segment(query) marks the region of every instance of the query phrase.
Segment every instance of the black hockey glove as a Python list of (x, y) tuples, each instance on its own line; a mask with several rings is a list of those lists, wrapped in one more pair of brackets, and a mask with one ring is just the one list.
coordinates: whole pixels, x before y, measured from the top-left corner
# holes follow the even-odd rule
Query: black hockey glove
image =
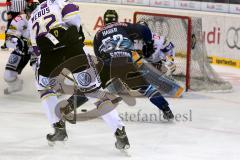
[(83, 32), (82, 26), (80, 26), (79, 31), (79, 35), (83, 44), (84, 44), (85, 38), (85, 36)]
[(153, 46), (154, 42), (152, 39), (151, 41), (147, 42), (145, 45), (144, 44), (142, 49), (143, 55), (145, 58), (149, 58), (154, 52), (155, 51), (154, 48), (154, 44)]

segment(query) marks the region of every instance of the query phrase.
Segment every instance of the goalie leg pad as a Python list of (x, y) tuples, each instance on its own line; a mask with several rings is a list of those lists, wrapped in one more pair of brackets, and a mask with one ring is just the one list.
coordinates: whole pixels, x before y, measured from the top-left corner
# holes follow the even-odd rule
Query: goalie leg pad
[(140, 68), (140, 70), (144, 72), (143, 76), (146, 80), (148, 82), (156, 88), (162, 94), (166, 94), (173, 97), (179, 97), (183, 94), (184, 90), (184, 88), (180, 85), (174, 81), (171, 80), (164, 76), (159, 73), (159, 71), (152, 66), (151, 65), (151, 64), (144, 63)]

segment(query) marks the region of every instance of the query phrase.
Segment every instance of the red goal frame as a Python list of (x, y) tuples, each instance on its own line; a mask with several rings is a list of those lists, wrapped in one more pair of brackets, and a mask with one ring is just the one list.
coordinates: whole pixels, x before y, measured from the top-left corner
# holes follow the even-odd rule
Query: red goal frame
[(164, 17), (175, 18), (183, 19), (187, 20), (188, 24), (187, 35), (187, 55), (186, 62), (187, 60), (186, 65), (186, 80), (185, 84), (186, 86), (186, 90), (187, 92), (189, 88), (190, 90), (190, 73), (191, 57), (191, 43), (192, 27), (192, 21), (190, 17), (184, 16), (175, 15), (167, 14), (162, 14), (146, 12), (140, 12), (136, 11), (138, 12), (134, 12), (133, 19), (133, 23), (136, 23), (137, 19), (136, 20), (137, 16), (137, 15), (141, 15), (158, 16)]

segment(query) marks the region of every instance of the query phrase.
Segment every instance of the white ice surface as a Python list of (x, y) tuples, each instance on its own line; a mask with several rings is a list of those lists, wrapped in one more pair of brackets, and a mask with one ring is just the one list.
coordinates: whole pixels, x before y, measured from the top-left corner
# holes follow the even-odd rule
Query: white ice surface
[[(229, 80), (234, 86), (233, 92), (227, 93), (190, 92), (185, 94), (183, 98), (179, 99), (167, 98), (175, 114), (188, 116), (186, 122), (184, 118), (176, 120), (172, 123), (165, 123), (161, 120), (154, 123), (138, 122), (135, 117), (135, 122), (125, 121), (127, 132), (131, 145), (131, 158), (124, 157), (121, 153), (114, 148), (115, 139), (111, 130), (105, 125), (101, 119), (96, 119), (91, 121), (83, 122), (73, 125), (67, 124), (67, 128), (69, 139), (65, 145), (60, 144), (51, 149), (47, 144), (46, 134), (52, 131), (40, 102), (38, 94), (33, 84), (33, 79), (34, 75), (29, 66), (22, 73), (21, 77), (24, 81), (24, 87), (23, 91), (9, 96), (3, 95), (3, 90), (6, 86), (3, 77), (4, 67), (8, 57), (9, 53), (0, 51), (0, 76), (0, 160), (66, 160), (111, 160), (126, 159), (137, 160), (240, 160), (240, 154), (240, 70), (228, 67), (214, 66), (222, 77)], [(145, 99), (137, 99), (137, 105), (131, 108), (122, 103), (118, 110), (125, 116), (126, 112), (136, 114), (141, 113), (140, 121), (145, 114), (158, 114), (158, 110)], [(85, 107), (92, 106), (89, 101)]]

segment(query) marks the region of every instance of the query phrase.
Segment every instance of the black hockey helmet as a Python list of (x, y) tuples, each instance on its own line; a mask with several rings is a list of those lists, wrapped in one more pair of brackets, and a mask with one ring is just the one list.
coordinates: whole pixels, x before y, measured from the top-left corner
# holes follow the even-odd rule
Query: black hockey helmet
[(107, 10), (104, 14), (104, 21), (105, 25), (110, 24), (108, 23), (118, 22), (118, 15), (116, 11), (114, 10)]
[(148, 25), (146, 21), (142, 20), (141, 20), (136, 23), (139, 24), (149, 27), (148, 26)]
[(40, 4), (41, 3), (45, 1), (48, 1), (46, 0), (38, 0)]

